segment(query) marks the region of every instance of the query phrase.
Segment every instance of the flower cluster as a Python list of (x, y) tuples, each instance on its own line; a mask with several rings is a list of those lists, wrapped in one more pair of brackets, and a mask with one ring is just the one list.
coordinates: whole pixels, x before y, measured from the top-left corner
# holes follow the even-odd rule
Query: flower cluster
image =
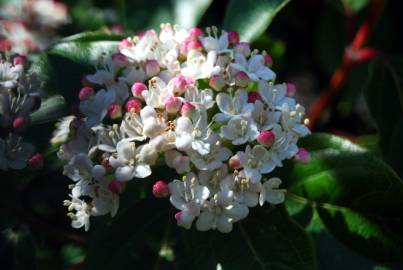
[(9, 169), (20, 170), (28, 166), (35, 169), (40, 168), (43, 162), (43, 158), (41, 154), (34, 154), (35, 150), (34, 146), (30, 143), (23, 141), (22, 135), (28, 127), (30, 123), (30, 113), (39, 107), (40, 103), (40, 97), (36, 87), (35, 80), (24, 71), (26, 65), (26, 61), (25, 57), (16, 55), (11, 61), (4, 59), (0, 59), (0, 170), (5, 171)]
[(293, 84), (275, 83), (276, 75), (271, 69), (272, 59), (265, 51), (261, 52), (251, 49), (248, 43), (240, 41), (237, 33), (221, 31), (214, 27), (208, 28), (204, 31), (198, 28), (183, 30), (169, 24), (163, 24), (160, 33), (150, 30), (140, 35), (124, 39), (119, 44), (119, 52), (103, 60), (105, 64), (93, 74), (83, 76), (83, 87), (79, 93), (79, 112), (76, 116), (65, 118), (60, 124), (56, 133), (58, 141), (66, 141), (60, 146), (59, 157), (67, 162), (63, 172), (76, 183), (72, 185), (71, 200), (65, 201), (73, 227), (89, 227), (89, 216), (109, 214), (115, 215), (119, 204), (119, 195), (129, 180), (152, 177), (152, 171), (165, 166), (177, 171), (178, 178), (155, 182), (153, 194), (158, 197), (170, 196), (170, 201), (178, 211), (175, 215), (178, 225), (189, 229), (194, 221), (197, 229), (203, 231), (215, 229), (225, 233), (230, 232), (234, 223), (246, 217), (250, 208), (266, 203), (277, 204), (284, 202), (285, 190), (279, 189), (281, 179), (267, 176), (286, 159), (292, 158), (300, 152), (297, 143), (299, 138), (309, 133), (306, 123), (304, 108), (292, 98), (296, 88)]
[(55, 30), (66, 23), (68, 19), (67, 14), (67, 8), (65, 4), (51, 0), (25, 0), (18, 3), (8, 3), (0, 6), (0, 50), (15, 53), (27, 55), (28, 52), (34, 52), (43, 50), (51, 43), (55, 34)]

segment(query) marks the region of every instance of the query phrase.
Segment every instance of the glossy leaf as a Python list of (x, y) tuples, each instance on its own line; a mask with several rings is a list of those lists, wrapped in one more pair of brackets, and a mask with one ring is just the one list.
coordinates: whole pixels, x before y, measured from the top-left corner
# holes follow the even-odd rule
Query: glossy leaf
[(377, 125), (379, 137), (379, 144), (383, 157), (396, 171), (402, 178), (403, 174), (403, 167), (401, 163), (403, 159), (403, 84), (401, 80), (403, 73), (403, 60), (398, 58), (390, 62), (386, 62), (379, 60), (372, 63), (368, 77), (369, 78), (365, 88), (365, 93), (369, 110)]
[(198, 21), (199, 21), (206, 10), (209, 6), (213, 0), (174, 0), (174, 12), (177, 24), (186, 29), (192, 27), (197, 26)]
[[(302, 145), (313, 151), (311, 161), (307, 164), (299, 163), (285, 167), (279, 172), (288, 185), (288, 199), (293, 200), (294, 204), (298, 204), (311, 208), (316, 212), (327, 229), (339, 240), (356, 251), (381, 261), (400, 261), (403, 254), (403, 234), (401, 229), (403, 225), (403, 182), (389, 166), (371, 154), (367, 153), (359, 146), (355, 146), (349, 141), (333, 136), (316, 134), (303, 140)], [(310, 149), (310, 145), (315, 145), (316, 140), (320, 146)]]
[(63, 97), (59, 95), (57, 95), (46, 99), (41, 103), (41, 107), (30, 115), (31, 119), (33, 125), (37, 124), (41, 124), (52, 121), (56, 120), (66, 114), (66, 105), (65, 101)]
[(224, 29), (231, 31), (238, 31), (242, 41), (252, 41), (261, 35), (268, 27), (276, 15), (290, 0), (274, 0), (270, 1), (266, 0), (230, 0), (227, 7), (224, 20)]

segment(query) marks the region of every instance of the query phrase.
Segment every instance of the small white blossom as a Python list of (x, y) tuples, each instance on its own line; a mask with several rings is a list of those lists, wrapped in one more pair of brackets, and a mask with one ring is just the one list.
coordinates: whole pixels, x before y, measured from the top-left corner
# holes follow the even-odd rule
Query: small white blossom
[(262, 188), (259, 199), (259, 204), (262, 206), (264, 203), (266, 201), (272, 204), (279, 204), (284, 202), (285, 196), (285, 192), (287, 192), (283, 189), (278, 189), (280, 185), (282, 182), (279, 178), (275, 177), (273, 177), (263, 183)]
[(231, 68), (238, 71), (242, 71), (246, 73), (250, 79), (255, 81), (264, 80), (273, 80), (276, 76), (274, 72), (270, 69), (264, 65), (264, 57), (258, 54), (250, 56), (251, 57), (247, 60), (243, 54), (237, 53), (235, 55), (235, 63), (231, 64)]

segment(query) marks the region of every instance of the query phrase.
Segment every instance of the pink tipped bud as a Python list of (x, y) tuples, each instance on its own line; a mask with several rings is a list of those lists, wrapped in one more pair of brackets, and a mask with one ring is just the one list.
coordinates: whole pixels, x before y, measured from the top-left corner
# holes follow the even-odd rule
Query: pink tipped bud
[(248, 94), (248, 103), (252, 103), (254, 104), (257, 100), (261, 100), (261, 97), (259, 93), (257, 92), (252, 92)]
[(238, 71), (235, 75), (235, 84), (240, 87), (247, 87), (250, 81), (249, 77), (246, 72), (242, 71)]
[(178, 223), (181, 221), (182, 217), (182, 211), (178, 212), (174, 215), (174, 216)]
[(113, 179), (108, 185), (109, 190), (117, 194), (121, 194), (123, 191), (125, 187), (125, 182), (121, 182), (115, 179)]
[(257, 138), (258, 143), (259, 143), (264, 146), (269, 147), (275, 142), (275, 136), (273, 132), (271, 131), (261, 131)]
[(286, 95), (289, 96), (294, 96), (296, 92), (296, 86), (292, 83), (287, 83), (286, 86)]
[(18, 55), (14, 57), (13, 61), (14, 65), (21, 65), (25, 66), (27, 62), (27, 57), (23, 55)]
[(160, 71), (160, 66), (157, 60), (147, 60), (144, 65), (144, 69), (146, 74), (149, 78), (157, 75)]
[(143, 99), (142, 92), (145, 90), (147, 90), (147, 86), (143, 83), (137, 82), (132, 85), (131, 90), (134, 97), (141, 99)]
[(238, 53), (242, 54), (246, 57), (248, 57), (250, 54), (251, 53), (250, 44), (246, 42), (241, 42), (237, 44), (235, 48), (235, 52)]
[(195, 110), (195, 106), (193, 105), (189, 102), (185, 102), (182, 106), (181, 111), (181, 115), (187, 117), (191, 117), (191, 116)]
[(42, 155), (43, 154), (37, 153), (33, 155), (27, 162), (28, 167), (35, 170), (40, 169), (43, 167), (44, 159)]
[(140, 113), (142, 107), (142, 103), (137, 99), (132, 98), (127, 101), (125, 105), (125, 111), (127, 112), (131, 112)]
[(268, 54), (264, 54), (264, 64), (267, 66), (271, 67), (273, 65), (273, 61), (272, 57)]
[(181, 56), (186, 56), (186, 55), (188, 51), (187, 49), (189, 41), (188, 40), (184, 40), (186, 41), (183, 41), (180, 45), (179, 51)]
[(121, 24), (115, 24), (111, 26), (111, 31), (117, 33), (123, 33), (124, 31), (124, 26)]
[(234, 45), (238, 44), (240, 40), (238, 32), (232, 31), (228, 33), (228, 35), (229, 43)]
[(18, 132), (22, 131), (28, 126), (29, 122), (27, 119), (21, 116), (19, 116), (15, 118), (12, 124), (14, 130)]
[(123, 66), (124, 65), (127, 63), (127, 59), (126, 56), (120, 53), (116, 53), (112, 55), (112, 60), (119, 63), (119, 64)]
[(180, 111), (182, 104), (182, 102), (180, 98), (172, 96), (168, 96), (165, 100), (164, 104), (165, 106), (166, 111), (169, 113), (176, 113)]
[(168, 185), (162, 180), (158, 180), (160, 181), (155, 182), (152, 188), (152, 192), (155, 197), (160, 198), (164, 198), (166, 197), (170, 194)]
[(121, 40), (118, 45), (118, 47), (120, 51), (127, 48), (132, 46), (132, 45), (131, 41), (127, 38), (126, 38), (122, 40)]
[(211, 79), (210, 77), (209, 86), (211, 87), (215, 90), (217, 91), (221, 91), (222, 89), (226, 84), (226, 83), (222, 76), (215, 74), (216, 75), (212, 75)]
[(192, 39), (197, 39), (199, 37), (204, 35), (203, 30), (197, 27), (195, 27), (189, 30), (189, 38)]
[(200, 40), (192, 40), (188, 42), (187, 43), (187, 48), (188, 52), (190, 50), (201, 50), (202, 48), (202, 42), (201, 44)]
[(303, 163), (308, 163), (310, 161), (311, 157), (310, 152), (306, 150), (307, 149), (301, 147), (298, 151), (296, 155), (295, 154), (295, 158), (298, 162), (299, 161)]
[(95, 92), (94, 93), (94, 89), (88, 86), (86, 86), (82, 88), (81, 89), (79, 93), (79, 100), (82, 101), (86, 100), (87, 99), (91, 96), (93, 96)]
[(183, 76), (176, 76), (178, 77), (174, 77), (171, 81), (172, 87), (172, 92), (174, 96), (179, 96), (183, 94), (186, 90), (188, 83), (187, 79)]
[(90, 86), (92, 85), (90, 81), (89, 81), (87, 77), (89, 75), (83, 75), (81, 78), (81, 82), (82, 86)]
[(231, 157), (228, 162), (229, 163), (229, 167), (234, 170), (240, 169), (242, 167), (241, 164), (240, 159), (238, 155), (235, 155)]
[(122, 117), (122, 109), (120, 105), (116, 103), (111, 103), (108, 107), (107, 111), (108, 115), (111, 119), (117, 119)]

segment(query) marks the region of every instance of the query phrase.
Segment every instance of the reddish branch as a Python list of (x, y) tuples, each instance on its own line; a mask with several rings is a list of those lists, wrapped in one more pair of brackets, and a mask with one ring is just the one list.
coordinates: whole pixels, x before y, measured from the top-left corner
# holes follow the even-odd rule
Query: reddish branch
[[(339, 67), (335, 71), (331, 77), (329, 84), (325, 91), (321, 93), (311, 106), (310, 109), (310, 117), (309, 127), (313, 129), (325, 110), (332, 101), (338, 91), (343, 85), (346, 80), (351, 69), (355, 65), (369, 60), (379, 55), (379, 52), (371, 48), (364, 47), (372, 33), (376, 22), (380, 16), (385, 2), (384, 0), (373, 0), (369, 9), (367, 17), (356, 33), (350, 45), (345, 48), (342, 61)], [(351, 22), (351, 18), (347, 12), (347, 20)]]

